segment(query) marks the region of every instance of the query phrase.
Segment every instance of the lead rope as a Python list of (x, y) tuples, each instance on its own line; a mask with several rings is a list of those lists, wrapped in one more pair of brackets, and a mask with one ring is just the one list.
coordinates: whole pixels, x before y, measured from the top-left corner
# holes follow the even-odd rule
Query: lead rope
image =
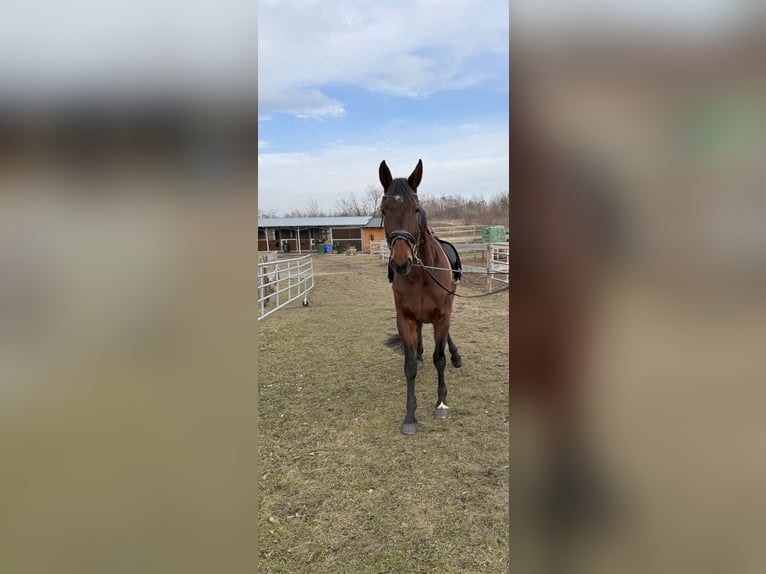
[[(488, 296), (503, 292), (511, 287), (509, 285), (498, 290), (476, 295), (466, 295), (458, 294), (455, 289), (447, 289), (428, 269), (436, 269), (454, 272), (451, 268), (449, 269), (427, 266), (418, 258), (414, 256), (414, 263), (420, 266), (424, 271), (435, 283), (449, 294), (465, 298), (475, 298)], [(426, 236), (430, 235), (433, 240), (437, 240), (436, 239), (430, 229), (426, 228)], [(439, 246), (444, 254), (444, 249), (439, 245)], [(461, 274), (466, 272), (461, 270)]]
[[(464, 298), (475, 298), (484, 297), (500, 293), (509, 289), (510, 285), (504, 287), (498, 290), (476, 295), (464, 295), (457, 293), (455, 289), (448, 289), (428, 270), (431, 269), (448, 271), (452, 272), (452, 269), (441, 268), (430, 266), (426, 266), (417, 255), (417, 248), (419, 245), (420, 229), (422, 224), (421, 219), (420, 212), (417, 213), (418, 221), (417, 237), (415, 241), (415, 245), (411, 247), (413, 258), (413, 264), (421, 267), (428, 276), (441, 288), (449, 294)], [(380, 228), (382, 228), (384, 216), (381, 213)], [(487, 271), (487, 274), (502, 274), (500, 273)], [(460, 271), (463, 273), (472, 273), (465, 271)], [(429, 230), (426, 228), (427, 236)]]
[(435, 283), (449, 294), (464, 298), (476, 298), (488, 296), (503, 292), (509, 289), (510, 285), (504, 287), (498, 290), (485, 293), (477, 295), (464, 295), (456, 293), (455, 289), (451, 290), (447, 288), (431, 273), (425, 265), (418, 261), (413, 263), (423, 268), (425, 272)]

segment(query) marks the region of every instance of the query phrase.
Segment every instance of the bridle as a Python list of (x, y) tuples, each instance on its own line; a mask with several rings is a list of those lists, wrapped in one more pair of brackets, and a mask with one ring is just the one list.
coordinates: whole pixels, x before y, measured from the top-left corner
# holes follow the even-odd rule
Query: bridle
[[(464, 295), (457, 293), (455, 289), (450, 289), (445, 286), (431, 273), (430, 269), (438, 269), (425, 265), (420, 259), (417, 253), (420, 242), (422, 222), (421, 212), (418, 207), (416, 211), (418, 223), (416, 232), (414, 236), (409, 232), (401, 229), (394, 230), (386, 235), (386, 239), (389, 249), (392, 250), (394, 243), (398, 240), (404, 240), (410, 247), (413, 258), (413, 265), (421, 267), (426, 274), (442, 289), (450, 295), (453, 295), (466, 298), (474, 298), (487, 296), (499, 293), (509, 289), (509, 285), (496, 291), (475, 295)], [(380, 228), (384, 227), (384, 214), (381, 213)]]
[[(420, 241), (422, 224), (421, 219), (421, 214), (419, 209), (416, 210), (417, 218), (417, 227), (415, 235), (405, 230), (401, 229), (394, 230), (385, 236), (389, 249), (392, 250), (394, 245), (397, 240), (404, 240), (408, 245), (412, 253), (414, 264), (422, 264), (418, 256), (418, 249)], [(381, 217), (381, 227), (383, 224), (383, 220)]]

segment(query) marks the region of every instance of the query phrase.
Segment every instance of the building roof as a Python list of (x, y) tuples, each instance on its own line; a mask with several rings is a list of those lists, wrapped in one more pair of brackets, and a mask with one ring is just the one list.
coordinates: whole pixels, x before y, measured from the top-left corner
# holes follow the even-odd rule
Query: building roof
[(288, 218), (258, 218), (258, 228), (288, 227), (292, 228), (299, 227), (303, 228), (314, 227), (337, 227), (346, 226), (359, 227), (366, 226), (371, 219), (370, 215), (359, 217), (310, 217)]

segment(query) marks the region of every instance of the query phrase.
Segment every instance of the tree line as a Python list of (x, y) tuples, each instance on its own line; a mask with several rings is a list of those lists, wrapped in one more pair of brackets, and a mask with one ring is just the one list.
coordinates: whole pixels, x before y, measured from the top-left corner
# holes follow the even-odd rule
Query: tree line
[[(509, 196), (507, 192), (502, 192), (492, 196), (489, 200), (472, 198), (455, 195), (446, 195), (438, 196), (424, 195), (419, 198), (420, 204), (425, 211), (430, 222), (451, 222), (468, 224), (499, 225), (508, 226), (509, 216)], [(282, 217), (372, 216), (378, 215), (383, 191), (378, 185), (370, 184), (360, 193), (352, 192), (337, 199), (333, 210), (322, 209), (315, 198), (310, 199), (303, 208), (297, 208), (284, 213)], [(279, 216), (273, 211), (259, 211), (259, 218), (273, 218)]]

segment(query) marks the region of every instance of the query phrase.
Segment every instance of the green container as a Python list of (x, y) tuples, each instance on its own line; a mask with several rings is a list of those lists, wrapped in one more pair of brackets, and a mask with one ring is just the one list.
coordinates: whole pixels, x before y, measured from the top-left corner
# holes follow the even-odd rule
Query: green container
[(482, 233), (482, 241), (485, 243), (494, 243), (505, 242), (506, 231), (504, 226), (488, 226), (483, 228)]
[(318, 253), (323, 254), (326, 252), (325, 249), (325, 245), (324, 243), (320, 243), (318, 244), (317, 245), (317, 251)]

